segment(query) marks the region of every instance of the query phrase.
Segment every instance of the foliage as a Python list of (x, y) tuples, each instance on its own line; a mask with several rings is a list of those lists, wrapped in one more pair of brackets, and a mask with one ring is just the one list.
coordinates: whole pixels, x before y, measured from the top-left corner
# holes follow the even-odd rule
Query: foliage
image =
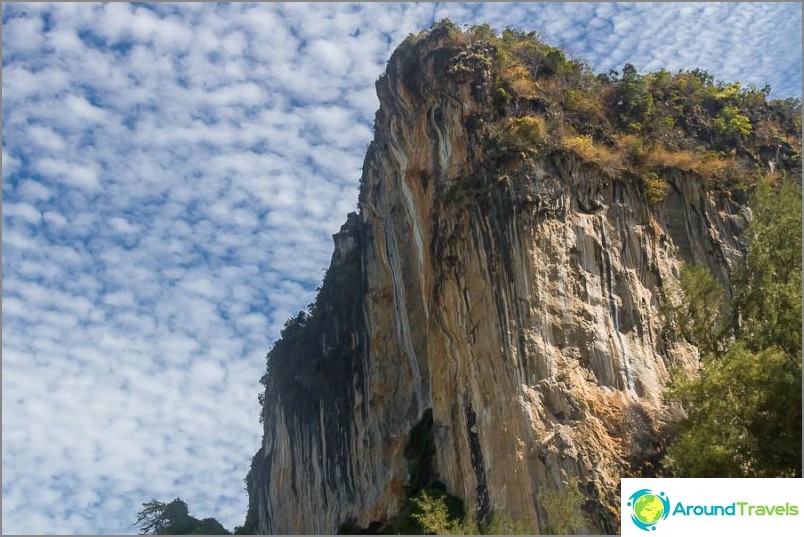
[(672, 150), (660, 143), (656, 142), (642, 152), (640, 159), (647, 166), (654, 169), (675, 169), (695, 173), (704, 178), (712, 178), (721, 176), (733, 167), (733, 162), (715, 152), (709, 152), (686, 150)]
[(678, 169), (683, 171), (694, 172), (698, 170), (702, 157), (698, 152), (687, 150), (671, 150), (659, 144), (654, 144), (645, 152), (644, 159), (646, 164), (654, 168)]
[(538, 116), (524, 116), (509, 121), (506, 125), (506, 129), (513, 140), (521, 144), (537, 144), (544, 141), (546, 133), (546, 127), (544, 119)]
[(538, 92), (538, 86), (534, 81), (527, 76), (514, 79), (510, 84), (511, 90), (517, 95), (528, 98), (532, 98), (536, 96)]
[(452, 534), (471, 533), (472, 526), (467, 524), (463, 502), (458, 498), (449, 494), (442, 482), (435, 480), (420, 489), (408, 488), (398, 514), (384, 524), (373, 523), (365, 530), (344, 525), (339, 529), (339, 534), (353, 534), (357, 533), (370, 534), (431, 534), (437, 531)]
[(680, 276), (680, 282), (684, 298), (683, 302), (676, 310), (676, 319), (682, 334), (686, 339), (697, 346), (702, 355), (710, 355), (720, 351), (723, 340), (724, 320), (726, 309), (726, 303), (724, 291), (706, 267), (698, 265), (688, 265), (683, 267)]
[(640, 164), (644, 162), (645, 152), (644, 139), (640, 136), (633, 134), (620, 134), (615, 137), (616, 141), (616, 146), (621, 153), (634, 164)]
[(551, 48), (546, 54), (543, 62), (539, 70), (539, 74), (544, 75), (553, 75), (563, 73), (567, 69), (568, 63), (567, 58), (561, 50), (556, 48)]
[[(741, 192), (751, 186), (755, 178), (751, 171), (757, 166), (764, 170), (775, 167), (801, 173), (801, 105), (798, 99), (768, 100), (770, 89), (717, 81), (711, 74), (699, 69), (672, 73), (664, 69), (643, 75), (631, 64), (624, 65), (620, 73), (596, 74), (581, 60), (567, 58), (564, 52), (544, 42), (535, 34), (507, 28), (499, 34), (488, 24), (471, 26), (463, 33), (443, 24), (431, 32), (439, 38), (447, 34), (460, 47), (479, 41), (488, 45), (485, 59), (492, 68), (494, 83), (490, 97), (500, 121), (484, 121), (484, 129), (497, 130), (507, 118), (538, 115), (546, 119), (555, 140), (548, 137), (540, 141), (543, 147), (572, 152), (607, 173), (639, 178), (671, 168), (698, 175), (707, 180), (707, 188)], [(614, 142), (625, 135), (639, 139), (639, 154), (621, 150)]]
[(638, 74), (635, 67), (631, 63), (624, 65), (622, 77), (616, 86), (614, 108), (621, 125), (640, 124), (649, 120), (654, 107), (654, 101), (646, 80)]
[(800, 356), (801, 350), (802, 236), (801, 188), (791, 180), (780, 180), (779, 187), (773, 188), (769, 181), (760, 181), (753, 196), (752, 210), (754, 214), (747, 237), (750, 244), (743, 267), (736, 276), (734, 282), (735, 293), (734, 304), (737, 316), (737, 336), (745, 340), (752, 351), (776, 345), (791, 357)]
[(496, 31), (489, 23), (485, 23), (480, 25), (473, 25), (469, 27), (469, 32), (473, 37), (474, 39), (487, 41), (491, 41), (496, 39)]
[[(483, 529), (482, 533), (488, 535), (528, 535), (534, 533), (528, 524), (514, 520), (507, 516), (501, 515), (499, 513), (493, 512), (488, 523)], [(465, 518), (464, 525), (468, 529), (472, 529), (472, 526), (467, 526), (468, 522)], [(479, 533), (477, 531), (464, 531), (465, 534)]]
[(561, 140), (565, 149), (574, 153), (584, 161), (593, 164), (606, 173), (615, 173), (622, 168), (622, 156), (620, 152), (603, 144), (595, 142), (592, 136), (588, 135), (582, 135), (578, 136), (569, 136)]
[(667, 181), (654, 172), (649, 172), (642, 177), (643, 182), (645, 189), (646, 196), (649, 202), (654, 203), (660, 203), (665, 199), (670, 189), (670, 187)]
[(697, 377), (678, 376), (673, 382), (667, 396), (681, 404), (688, 416), (677, 427), (675, 440), (669, 448), (666, 462), (679, 476), (700, 477), (780, 477), (801, 476), (802, 371), (801, 366), (801, 188), (791, 180), (782, 180), (775, 188), (766, 180), (758, 184), (751, 203), (754, 214), (748, 232), (749, 246), (743, 265), (733, 279), (733, 299), (727, 302), (711, 276), (700, 268), (686, 268), (681, 277), (685, 301), (679, 313), (681, 327), (699, 347), (702, 354), (701, 367)]
[(605, 121), (606, 117), (606, 112), (598, 91), (591, 90), (571, 89), (565, 93), (565, 107), (570, 113), (577, 114), (584, 123), (591, 122), (600, 123)]
[(433, 496), (426, 490), (424, 490), (412, 500), (415, 510), (411, 515), (420, 525), (426, 534), (444, 535), (459, 534), (463, 534), (460, 520), (450, 516), (449, 510), (442, 496)]
[(539, 502), (546, 515), (545, 533), (557, 535), (567, 535), (576, 533), (583, 528), (586, 516), (582, 508), (585, 499), (580, 492), (577, 479), (572, 478), (563, 483), (561, 490), (557, 491), (550, 491), (539, 495)]
[(450, 534), (454, 535), (487, 534), (525, 534), (530, 533), (524, 525), (515, 523), (510, 518), (492, 513), (488, 520), (478, 525), (466, 511), (463, 502), (458, 498), (449, 494), (444, 484), (437, 480), (433, 470), (432, 460), (435, 455), (432, 412), (429, 408), (418, 423), (411, 429), (404, 452), (408, 465), (409, 479), (405, 487), (405, 497), (396, 516), (384, 523), (374, 522), (364, 529), (347, 524), (341, 524), (338, 534)]
[(454, 38), (461, 35), (461, 30), (453, 21), (448, 18), (445, 18), (438, 21), (434, 21), (430, 27), (429, 32), (430, 34), (443, 35), (449, 38)]
[(705, 356), (699, 378), (683, 378), (676, 381), (669, 395), (682, 401), (689, 417), (680, 425), (675, 442), (668, 449), (669, 461), (677, 475), (695, 477), (782, 477), (800, 474), (800, 458), (793, 462), (785, 451), (796, 447), (778, 437), (768, 436), (770, 432), (794, 426), (800, 427), (800, 420), (793, 425), (787, 416), (779, 416), (779, 410), (789, 415), (792, 409), (780, 409), (777, 397), (789, 390), (790, 385), (796, 382), (787, 365), (788, 359), (778, 348), (771, 348), (755, 353), (746, 348), (743, 342), (737, 342), (722, 356)]
[(725, 106), (714, 120), (713, 125), (717, 135), (729, 141), (739, 140), (748, 136), (752, 131), (752, 126), (749, 118), (742, 114), (737, 107), (731, 106)]
[(420, 494), (413, 498), (412, 502), (415, 507), (414, 511), (411, 515), (419, 524), (424, 534), (445, 535), (472, 535), (476, 534), (493, 535), (526, 535), (533, 532), (524, 524), (515, 522), (508, 517), (493, 512), (488, 522), (479, 526), (468, 516), (458, 516), (455, 511), (450, 509), (443, 495), (435, 495), (424, 489)]
[(167, 504), (154, 499), (143, 504), (143, 509), (138, 512), (136, 524), (142, 534), (175, 535), (195, 534), (200, 535), (214, 535), (231, 534), (218, 521), (213, 518), (200, 519), (190, 516), (186, 503), (178, 498)]
[(500, 87), (496, 91), (494, 95), (493, 102), (494, 106), (498, 109), (503, 109), (510, 102), (511, 96), (504, 88)]

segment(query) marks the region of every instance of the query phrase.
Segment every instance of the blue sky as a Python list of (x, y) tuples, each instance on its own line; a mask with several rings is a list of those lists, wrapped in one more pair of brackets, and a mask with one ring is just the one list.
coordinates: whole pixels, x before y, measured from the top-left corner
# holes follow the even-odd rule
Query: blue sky
[(719, 79), (772, 86), (776, 97), (801, 96), (801, 4), (190, 4), (14, 4), (3, 4), (2, 69), (2, 359), (2, 533), (132, 533), (135, 514), (144, 500), (183, 497), (197, 516), (214, 516), (230, 529), (243, 522), (247, 501), (242, 482), (261, 437), (257, 401), (265, 354), (287, 318), (310, 302), (332, 252), (331, 236), (356, 204), (360, 169), (378, 104), (373, 87), (393, 49), (408, 35), (441, 18), (534, 30), (604, 72), (630, 61), (642, 70), (704, 67)]

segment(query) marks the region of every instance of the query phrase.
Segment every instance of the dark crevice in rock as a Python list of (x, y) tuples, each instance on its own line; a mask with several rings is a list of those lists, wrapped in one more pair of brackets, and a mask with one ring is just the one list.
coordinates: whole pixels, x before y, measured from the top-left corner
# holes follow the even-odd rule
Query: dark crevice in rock
[(486, 472), (482, 450), (477, 430), (477, 425), (476, 414), (467, 395), (464, 398), (464, 409), (466, 421), (467, 434), (469, 443), (472, 467), (474, 471), (477, 485), (475, 489), (476, 501), (476, 520), (481, 524), (488, 521), (491, 513), (491, 509), (490, 504), (486, 479)]
[(414, 492), (423, 489), (434, 477), (434, 470), (435, 448), (433, 433), (433, 418), (432, 409), (427, 408), (419, 422), (411, 429), (405, 450), (404, 455), (408, 462), (408, 470), (409, 486)]

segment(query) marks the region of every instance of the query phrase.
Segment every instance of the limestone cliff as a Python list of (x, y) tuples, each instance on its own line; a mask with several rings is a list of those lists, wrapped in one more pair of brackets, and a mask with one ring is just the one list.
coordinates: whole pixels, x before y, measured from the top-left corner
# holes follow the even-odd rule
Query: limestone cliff
[[(667, 329), (663, 310), (669, 303), (682, 261), (705, 264), (725, 283), (745, 250), (740, 238), (748, 213), (735, 197), (709, 187), (701, 174), (667, 166), (660, 174), (670, 189), (661, 201), (649, 202), (644, 183), (628, 172), (592, 164), (577, 154), (548, 144), (537, 150), (515, 147), (502, 152), (489, 141), (490, 128), (522, 114), (540, 114), (549, 121), (551, 110), (536, 98), (495, 104), (500, 82), (492, 43), (456, 38), (452, 29), (443, 27), (401, 45), (376, 85), (381, 104), (363, 169), (358, 214), (351, 214), (335, 239), (333, 260), (311, 314), (291, 320), (269, 356), (264, 405), (264, 438), (246, 482), (250, 498), (247, 528), (259, 533), (334, 533), (343, 523), (362, 528), (383, 523), (397, 512), (407, 483), (436, 477), (479, 518), (498, 511), (539, 531), (549, 521), (538, 499), (574, 476), (581, 485), (587, 513), (586, 532), (618, 533), (619, 477), (642, 471), (660, 447), (661, 393), (672, 367), (694, 367), (698, 351)], [(405, 452), (412, 429), (430, 417), (431, 452), (424, 475), (413, 475)]]

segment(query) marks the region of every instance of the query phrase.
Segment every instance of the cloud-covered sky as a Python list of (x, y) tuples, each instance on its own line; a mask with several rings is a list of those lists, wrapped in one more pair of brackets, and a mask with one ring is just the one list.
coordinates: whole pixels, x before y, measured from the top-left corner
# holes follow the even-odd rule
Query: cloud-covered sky
[(394, 47), (408, 35), (446, 16), (461, 24), (481, 22), (538, 31), (546, 40), (584, 58), (599, 72), (633, 62), (640, 70), (704, 68), (721, 79), (773, 86), (775, 97), (801, 96), (801, 4), (451, 4), (13, 4), (2, 7), (2, 533), (133, 533), (135, 514), (145, 500), (183, 497), (198, 517), (214, 516), (230, 529), (243, 522), (247, 501), (242, 482), (261, 437), (257, 400), (265, 355), (287, 317), (310, 303), (332, 252), (331, 236), (355, 207), (362, 160), (378, 105), (373, 86)]

